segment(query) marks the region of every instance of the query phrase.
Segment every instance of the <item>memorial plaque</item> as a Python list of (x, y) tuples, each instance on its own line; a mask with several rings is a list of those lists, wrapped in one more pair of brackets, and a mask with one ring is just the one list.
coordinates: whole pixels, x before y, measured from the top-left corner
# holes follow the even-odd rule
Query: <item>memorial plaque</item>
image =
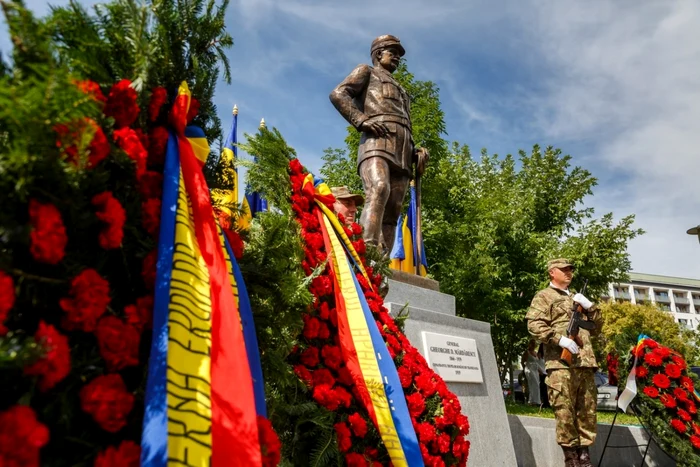
[(447, 382), (484, 383), (475, 339), (453, 336), (423, 331), (422, 336), (424, 347), (424, 353), (429, 366)]

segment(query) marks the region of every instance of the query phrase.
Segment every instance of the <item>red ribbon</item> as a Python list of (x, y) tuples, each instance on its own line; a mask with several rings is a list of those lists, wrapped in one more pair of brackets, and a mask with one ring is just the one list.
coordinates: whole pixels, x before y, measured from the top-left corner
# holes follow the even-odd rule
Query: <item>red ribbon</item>
[(235, 466), (261, 466), (262, 460), (258, 435), (253, 386), (239, 314), (234, 298), (209, 195), (209, 190), (199, 162), (194, 153), (190, 143), (184, 133), (190, 96), (181, 93), (175, 100), (170, 118), (170, 122), (177, 133), (181, 167), (187, 193), (191, 201), (196, 237), (201, 253), (209, 271), (212, 308), (211, 383), (212, 423), (212, 467)]
[[(339, 341), (344, 361), (349, 371), (356, 386), (360, 401), (367, 411), (369, 416), (375, 427), (377, 426), (377, 422), (375, 410), (364, 378), (362, 374), (356, 349), (351, 332), (347, 316), (347, 310), (345, 304), (345, 299), (343, 295), (336, 275), (333, 261), (329, 261), (332, 276), (335, 299), (335, 304), (337, 312)], [(326, 251), (330, 257), (333, 251), (328, 231), (324, 222), (324, 215), (319, 207), (314, 207), (316, 212), (321, 226)]]

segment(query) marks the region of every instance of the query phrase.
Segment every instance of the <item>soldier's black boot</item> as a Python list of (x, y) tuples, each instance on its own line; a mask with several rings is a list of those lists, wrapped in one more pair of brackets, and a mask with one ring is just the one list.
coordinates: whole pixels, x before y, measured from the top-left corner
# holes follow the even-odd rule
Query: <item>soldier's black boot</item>
[(591, 462), (590, 455), (588, 447), (580, 447), (579, 449), (578, 447), (579, 465), (581, 467), (594, 467), (592, 463)]
[(561, 446), (564, 453), (565, 463), (565, 467), (580, 467), (579, 460), (579, 455), (576, 447), (567, 447)]

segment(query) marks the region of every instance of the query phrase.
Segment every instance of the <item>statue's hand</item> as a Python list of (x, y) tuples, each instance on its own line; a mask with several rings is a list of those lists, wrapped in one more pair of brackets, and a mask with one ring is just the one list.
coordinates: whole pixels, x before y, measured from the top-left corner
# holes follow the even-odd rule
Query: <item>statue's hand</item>
[(378, 137), (384, 137), (389, 133), (389, 129), (385, 123), (377, 121), (373, 121), (367, 120), (361, 124), (360, 129), (362, 131), (371, 133)]
[(429, 151), (425, 148), (421, 147), (416, 149), (417, 168), (418, 176), (422, 176), (429, 160)]

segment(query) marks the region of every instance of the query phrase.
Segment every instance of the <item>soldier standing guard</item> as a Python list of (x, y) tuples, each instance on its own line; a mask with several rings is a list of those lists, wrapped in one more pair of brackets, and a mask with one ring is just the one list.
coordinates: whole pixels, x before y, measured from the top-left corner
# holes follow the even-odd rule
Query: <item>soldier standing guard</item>
[[(548, 261), (548, 271), (551, 281), (549, 287), (538, 292), (533, 299), (526, 316), (529, 333), (544, 344), (547, 375), (546, 379), (549, 401), (554, 411), (556, 422), (556, 441), (563, 448), (566, 467), (592, 467), (588, 448), (595, 442), (597, 424), (597, 391), (594, 379), (597, 364), (590, 339), (601, 331), (602, 317), (600, 311), (586, 297), (579, 293), (574, 295), (568, 288), (573, 276), (574, 267), (565, 257)], [(595, 322), (595, 328), (590, 332), (584, 329), (579, 329), (579, 336), (584, 346), (579, 348), (575, 342), (567, 337), (567, 330), (574, 302), (580, 304), (589, 320)], [(560, 359), (562, 349), (567, 349), (573, 356), (571, 367)]]
[(413, 163), (417, 164), (418, 176), (422, 174), (428, 159), (428, 152), (423, 148), (415, 148), (412, 136), (409, 96), (392, 76), (405, 52), (398, 38), (391, 35), (384, 35), (376, 38), (372, 43), (370, 52), (374, 66), (363, 64), (357, 66), (330, 94), (330, 100), (341, 115), (362, 134), (358, 154), (358, 171), (363, 183), (365, 194), (365, 203), (360, 222), (364, 229), (364, 241), (382, 246), (386, 251), (390, 251), (393, 245), (397, 221), (412, 173)]

